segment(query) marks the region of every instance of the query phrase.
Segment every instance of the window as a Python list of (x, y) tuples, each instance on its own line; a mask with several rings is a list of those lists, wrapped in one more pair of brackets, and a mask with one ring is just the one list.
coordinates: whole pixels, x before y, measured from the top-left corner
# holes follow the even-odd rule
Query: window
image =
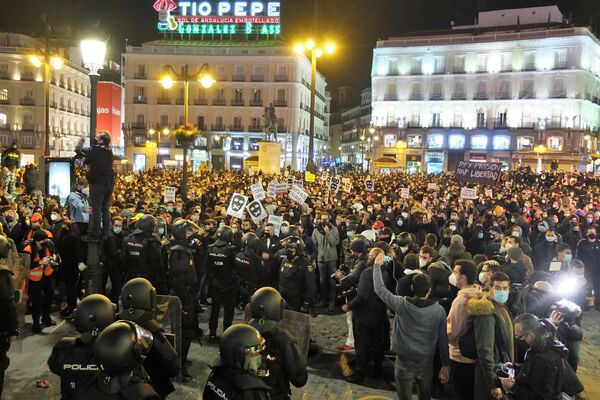
[(137, 114), (136, 118), (136, 122), (139, 123), (144, 123), (145, 121), (145, 115), (143, 114)]
[(434, 82), (430, 95), (430, 100), (441, 100), (442, 98), (442, 84), (438, 82), (436, 82), (435, 84)]
[(33, 137), (31, 136), (22, 136), (22, 144), (26, 146), (32, 146), (33, 144)]
[(448, 138), (448, 148), (452, 150), (460, 150), (464, 149), (465, 145), (465, 136), (460, 134), (450, 134)]
[(533, 52), (529, 52), (525, 54), (524, 59), (524, 63), (523, 70), (527, 71), (535, 69), (535, 53)]
[(33, 118), (31, 114), (27, 113), (23, 115), (23, 125), (26, 126), (31, 126), (33, 123)]
[(534, 138), (529, 136), (519, 136), (517, 139), (517, 150), (522, 151), (528, 151), (533, 150), (534, 146)]
[(534, 91), (533, 86), (534, 88), (533, 80), (527, 80), (523, 81), (519, 98), (524, 99), (534, 98)]
[(556, 136), (552, 136), (547, 138), (547, 145), (549, 149), (557, 151), (562, 151), (563, 143), (562, 137)]
[(161, 115), (160, 118), (160, 125), (163, 126), (168, 126), (169, 122), (169, 120), (168, 115)]
[(240, 66), (236, 65), (234, 68), (234, 80), (244, 80), (245, 73), (244, 70), (244, 66)]
[(422, 146), (422, 136), (420, 135), (407, 135), (407, 147), (410, 148), (421, 148)]
[(416, 57), (412, 59), (411, 75), (419, 75), (421, 74), (421, 70), (422, 58)]
[(0, 89), (0, 101), (4, 101), (4, 102), (8, 101), (8, 90), (6, 89)]
[(412, 87), (410, 97), (409, 99), (412, 100), (422, 100), (422, 96), (421, 85), (420, 83), (416, 83), (412, 85)]
[(233, 118), (233, 125), (234, 129), (237, 128), (241, 128), (242, 126), (242, 117), (238, 116), (237, 116)]
[(455, 56), (454, 65), (454, 73), (464, 73), (465, 69), (465, 56)]
[(8, 77), (9, 72), (8, 69), (8, 64), (0, 64), (0, 76), (4, 77)]
[(139, 64), (137, 67), (137, 69), (136, 78), (140, 79), (146, 77), (146, 69), (144, 64)]
[(482, 110), (478, 110), (477, 113), (477, 127), (480, 128), (487, 126), (486, 125), (486, 116), (484, 111)]
[(244, 138), (242, 137), (232, 137), (231, 140), (231, 144), (230, 149), (233, 150), (239, 151), (243, 150), (244, 142)]
[(258, 104), (262, 103), (262, 93), (260, 89), (254, 89), (253, 92), (252, 101), (254, 104)]
[(431, 126), (434, 127), (440, 127), (441, 125), (441, 114), (439, 113), (433, 113), (432, 116), (432, 121)]
[(466, 99), (465, 86), (463, 82), (455, 82), (454, 88), (453, 99), (462, 100)]
[(284, 103), (286, 100), (286, 90), (284, 89), (277, 89), (277, 103)]
[(471, 138), (471, 149), (476, 150), (486, 150), (487, 148), (488, 141), (488, 137), (485, 135), (473, 135)]
[(208, 146), (207, 145), (207, 138), (205, 137), (200, 137), (196, 139), (195, 143), (195, 147), (200, 147), (200, 148)]
[(507, 126), (507, 111), (502, 111), (497, 114), (497, 119), (495, 123), (495, 127), (502, 128)]
[(555, 51), (554, 56), (554, 68), (557, 69), (564, 69), (566, 68), (567, 60), (567, 49), (559, 49)]
[(445, 69), (444, 61), (444, 57), (443, 56), (439, 56), (434, 58), (434, 73), (436, 74), (440, 74), (444, 73)]
[(497, 135), (493, 137), (493, 150), (504, 151), (506, 151), (510, 149), (510, 144), (511, 140), (510, 136), (506, 135)]
[(258, 151), (259, 147), (259, 142), (263, 140), (260, 138), (250, 138), (249, 141), (249, 150), (252, 151)]
[(384, 146), (387, 147), (391, 147), (395, 146), (397, 137), (395, 134), (386, 134), (384, 137)]
[(564, 98), (566, 97), (565, 84), (563, 79), (556, 79), (553, 84), (551, 95), (552, 98)]
[(384, 100), (397, 100), (397, 88), (395, 84), (389, 84), (386, 86), (386, 90)]
[(3, 125), (7, 125), (8, 121), (7, 116), (8, 115), (4, 113), (0, 113), (0, 125), (5, 126)]
[(135, 88), (135, 93), (137, 98), (139, 99), (143, 99), (145, 96), (145, 88), (139, 86)]
[(205, 117), (203, 116), (197, 116), (197, 127), (202, 130), (205, 130)]
[[(25, 93), (24, 99), (28, 99), (28, 100), (33, 98), (33, 90), (26, 90)], [(69, 107), (70, 105), (70, 99), (69, 101)]]
[(509, 82), (507, 81), (503, 81), (501, 82), (500, 82), (496, 98), (499, 99), (508, 99), (510, 95), (509, 86)]
[(252, 76), (253, 80), (262, 80), (263, 78), (263, 73), (262, 66), (253, 66), (252, 69)]
[(243, 102), (243, 89), (235, 89), (234, 94), (234, 100), (236, 103), (240, 103)]
[(463, 122), (462, 113), (459, 111), (455, 111), (453, 117), (451, 124), (452, 127), (463, 127)]
[(444, 135), (442, 134), (429, 134), (427, 140), (427, 147), (430, 149), (441, 149), (443, 146), (444, 139)]

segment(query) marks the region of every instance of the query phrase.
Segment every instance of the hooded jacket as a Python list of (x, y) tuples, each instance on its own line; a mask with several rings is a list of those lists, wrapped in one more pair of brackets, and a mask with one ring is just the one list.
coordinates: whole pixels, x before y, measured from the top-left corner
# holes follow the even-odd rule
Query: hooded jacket
[(456, 235), (452, 235), (451, 243), (445, 255), (443, 257), (439, 258), (448, 264), (448, 265), (453, 266), (455, 261), (459, 259), (465, 259), (472, 260), (472, 255), (468, 252), (466, 252), (465, 247), (463, 243), (462, 237)]
[(472, 285), (472, 286), (461, 289), (452, 303), (447, 319), (447, 332), (449, 344), (449, 350), (450, 360), (462, 363), (475, 364), (476, 360), (470, 359), (461, 355), (458, 341), (460, 336), (464, 334), (467, 328), (467, 312), (466, 307), (470, 298), (481, 296), (482, 290), (479, 285)]

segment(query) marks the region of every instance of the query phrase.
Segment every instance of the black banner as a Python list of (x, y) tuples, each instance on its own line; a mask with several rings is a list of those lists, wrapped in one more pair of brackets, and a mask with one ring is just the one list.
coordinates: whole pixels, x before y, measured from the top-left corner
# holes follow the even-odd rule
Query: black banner
[(496, 163), (474, 162), (464, 161), (459, 161), (457, 165), (455, 173), (457, 182), (468, 182), (488, 184), (495, 184), (500, 178), (502, 174), (502, 163)]

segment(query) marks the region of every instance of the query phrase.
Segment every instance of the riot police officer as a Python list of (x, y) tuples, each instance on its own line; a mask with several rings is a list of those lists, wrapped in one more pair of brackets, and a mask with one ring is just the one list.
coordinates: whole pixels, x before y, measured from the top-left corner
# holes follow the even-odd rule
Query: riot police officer
[(274, 287), (278, 287), (279, 280), (279, 276), (280, 268), (282, 263), (286, 258), (286, 251), (285, 244), (288, 238), (296, 236), (299, 237), (301, 236), (300, 232), (297, 226), (293, 225), (289, 225), (289, 226), (281, 228), (281, 235), (282, 239), (276, 243), (273, 247), (275, 249), (273, 257), (270, 260), (269, 270), (271, 271), (271, 277)]
[(98, 337), (94, 344), (93, 354), (101, 368), (94, 382), (90, 385), (80, 398), (90, 400), (157, 400), (162, 399), (149, 383), (142, 367), (143, 362), (153, 346), (154, 339), (152, 334), (133, 322), (127, 321), (117, 321), (106, 328)]
[[(0, 359), (0, 397), (1, 399), (5, 372), (9, 365), (9, 360), (7, 353), (12, 342), (16, 340), (18, 336), (18, 330), (17, 311), (14, 298), (15, 290), (12, 282), (13, 274), (7, 267), (0, 265)], [(7, 258), (11, 247), (11, 243), (4, 235), (0, 235), (0, 258), (5, 259)]]
[(197, 289), (197, 275), (194, 263), (194, 255), (191, 247), (190, 238), (199, 231), (199, 227), (189, 220), (179, 219), (172, 226), (172, 232), (173, 238), (168, 254), (169, 276), (169, 282), (171, 290), (171, 294), (180, 298), (182, 306), (182, 319), (181, 358), (182, 374), (185, 380), (189, 380), (191, 376), (186, 369), (187, 357), (192, 340), (197, 336), (200, 337), (202, 332), (198, 325), (198, 321), (195, 296)]
[(49, 369), (61, 378), (61, 388), (62, 400), (80, 399), (83, 391), (93, 383), (99, 373), (99, 368), (93, 356), (93, 345), (98, 335), (114, 321), (115, 306), (107, 297), (97, 294), (86, 296), (74, 311), (74, 324), (79, 336), (73, 337), (65, 337), (56, 343), (48, 360)]
[(311, 308), (316, 294), (316, 285), (313, 265), (304, 252), (304, 244), (302, 239), (296, 235), (286, 238), (283, 245), (286, 250), (285, 258), (282, 262), (279, 271), (279, 290), (286, 303), (286, 307), (294, 311), (308, 312)]
[(171, 344), (167, 339), (161, 326), (154, 318), (156, 306), (156, 290), (148, 280), (141, 278), (135, 278), (126, 283), (123, 287), (120, 299), (120, 311), (117, 318), (124, 320), (132, 321), (151, 333), (154, 337), (153, 345), (144, 361), (144, 368), (148, 374), (156, 391), (163, 398), (175, 390), (171, 380), (179, 373), (180, 367), (179, 357)]
[(203, 392), (203, 400), (241, 399), (266, 400), (270, 399), (269, 392), (270, 388), (261, 378), (268, 374), (268, 371), (263, 369), (261, 352), (265, 350), (265, 340), (256, 329), (246, 324), (235, 324), (226, 329), (220, 342), (220, 359), (216, 365), (212, 367), (213, 370), (209, 377)]
[(240, 299), (242, 307), (248, 304), (251, 295), (260, 287), (266, 285), (269, 277), (268, 271), (264, 265), (260, 256), (260, 242), (258, 236), (252, 232), (248, 232), (242, 236), (240, 243), (241, 243), (242, 250), (235, 255), (235, 267), (240, 280)]
[(157, 235), (153, 234), (156, 228), (156, 220), (154, 216), (150, 215), (144, 215), (137, 221), (134, 232), (126, 237), (123, 242), (123, 249), (122, 253), (125, 258), (126, 281), (139, 277), (148, 279), (156, 287), (158, 294), (167, 294), (166, 272), (162, 264), (162, 260), (161, 243)]
[(276, 400), (287, 400), (291, 397), (290, 382), (296, 387), (301, 387), (305, 385), (308, 378), (305, 360), (300, 356), (294, 339), (286, 332), (278, 329), (278, 325), (284, 315), (285, 302), (278, 291), (269, 287), (263, 287), (255, 292), (251, 298), (250, 307), (251, 319), (248, 323), (257, 329), (266, 341), (266, 366), (269, 371), (269, 376), (264, 378), (266, 383), (271, 387), (271, 399)]
[(211, 343), (215, 341), (218, 324), (218, 319), (221, 306), (224, 308), (223, 327), (224, 331), (231, 325), (233, 320), (235, 303), (237, 295), (237, 280), (235, 268), (235, 248), (231, 244), (233, 237), (233, 232), (229, 226), (222, 226), (217, 231), (216, 236), (217, 240), (209, 248), (207, 263), (208, 271), (211, 277), (211, 290), (212, 306), (209, 324), (210, 336), (209, 340)]

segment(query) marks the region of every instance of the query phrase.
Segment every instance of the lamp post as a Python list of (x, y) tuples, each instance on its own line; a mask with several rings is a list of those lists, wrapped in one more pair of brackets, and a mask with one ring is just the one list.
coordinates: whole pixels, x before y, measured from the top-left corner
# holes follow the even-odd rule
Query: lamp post
[[(206, 63), (201, 66), (199, 71), (193, 74), (189, 72), (189, 67), (187, 63), (184, 67), (181, 74), (176, 73), (176, 72), (172, 65), (166, 65), (165, 75), (161, 79), (162, 86), (166, 89), (170, 89), (176, 81), (182, 81), (184, 86), (184, 97), (183, 101), (184, 109), (184, 126), (188, 126), (189, 112), (189, 87), (190, 81), (196, 80), (199, 81), (202, 86), (207, 89), (211, 87), (215, 81), (209, 72), (209, 67)], [(187, 196), (188, 169), (187, 162), (187, 154), (189, 146), (189, 143), (185, 142), (183, 150), (183, 164), (182, 179), (180, 191), (183, 196)]]
[(295, 46), (295, 50), (297, 54), (305, 54), (306, 51), (310, 52), (311, 66), (311, 84), (310, 88), (311, 92), (310, 103), (309, 141), (308, 158), (306, 170), (315, 174), (317, 168), (314, 162), (314, 126), (315, 106), (316, 84), (317, 63), (317, 59), (321, 57), (325, 52), (329, 54), (333, 53), (335, 50), (335, 45), (332, 43), (326, 43), (323, 49), (317, 46), (313, 40), (309, 40), (304, 44), (300, 43)]
[(170, 132), (169, 128), (165, 127), (165, 128), (161, 130), (161, 129), (156, 130), (152, 128), (149, 129), (148, 132), (149, 135), (152, 136), (155, 134), (157, 135), (156, 140), (156, 164), (160, 163), (159, 162), (159, 157), (160, 155), (159, 148), (161, 141), (161, 134), (165, 135), (169, 135), (171, 133)]
[(98, 71), (103, 68), (106, 54), (106, 43), (100, 39), (94, 38), (89, 38), (81, 41), (80, 46), (83, 63), (85, 68), (89, 70), (89, 74), (91, 83), (90, 130), (89, 134), (90, 146), (93, 144), (93, 140), (96, 134), (97, 106), (97, 85), (99, 78)]

